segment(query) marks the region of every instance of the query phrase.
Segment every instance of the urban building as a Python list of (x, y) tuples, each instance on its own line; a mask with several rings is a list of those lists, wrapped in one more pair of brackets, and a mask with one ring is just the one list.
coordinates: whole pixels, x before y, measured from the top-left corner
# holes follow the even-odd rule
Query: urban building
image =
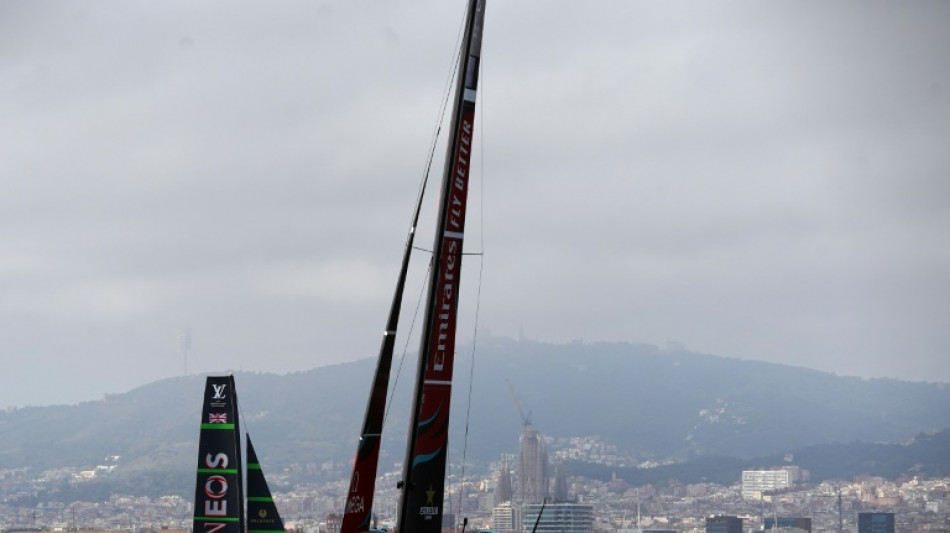
[(858, 513), (858, 533), (895, 533), (895, 517), (894, 513), (878, 512), (865, 512), (863, 513)]
[(766, 517), (764, 520), (764, 531), (768, 532), (778, 530), (785, 532), (801, 531), (807, 533), (812, 533), (812, 522), (811, 518), (775, 517)]
[(706, 517), (705, 533), (743, 533), (743, 519), (736, 516), (719, 515)]
[[(792, 486), (810, 481), (810, 472), (795, 465), (786, 465), (781, 467), (781, 470), (789, 471), (789, 481)], [(786, 458), (791, 459), (791, 455)]]
[(511, 478), (510, 467), (508, 455), (503, 455), (502, 462), (499, 472), (499, 477), (495, 492), (495, 503), (499, 504), (512, 501), (513, 493)]
[(792, 474), (787, 470), (758, 470), (754, 471), (742, 471), (741, 484), (741, 493), (743, 499), (762, 499), (763, 493), (787, 489), (791, 486), (790, 479)]
[(568, 488), (566, 471), (562, 463), (558, 463), (555, 468), (554, 499), (555, 502), (566, 502), (570, 501), (570, 497)]
[(525, 425), (520, 440), (520, 456), (518, 476), (520, 501), (527, 504), (542, 503), (549, 495), (548, 457), (546, 447), (542, 436), (538, 430)]
[(576, 503), (551, 503), (549, 504), (524, 504), (521, 525), (522, 531), (533, 531), (537, 523), (536, 533), (592, 533), (594, 525), (593, 505)]
[(340, 533), (343, 519), (343, 515), (338, 513), (332, 513), (326, 516), (326, 529), (327, 533)]
[(460, 524), (455, 513), (444, 512), (442, 516), (441, 533), (455, 533), (460, 530)]
[(491, 528), (496, 531), (504, 533), (517, 531), (521, 531), (521, 508), (513, 505), (510, 501), (500, 504), (492, 509)]

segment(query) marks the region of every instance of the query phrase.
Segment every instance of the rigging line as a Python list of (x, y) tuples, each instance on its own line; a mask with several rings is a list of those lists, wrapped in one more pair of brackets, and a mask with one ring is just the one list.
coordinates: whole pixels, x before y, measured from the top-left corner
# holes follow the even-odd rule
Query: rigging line
[[(418, 246), (413, 245), (415, 246), (411, 247), (415, 250), (421, 251), (432, 255), (432, 250)], [(460, 255), (465, 256), (479, 256), (483, 255), (483, 252), (464, 252)]]
[[(243, 420), (243, 424), (239, 424), (241, 428), (245, 434), (249, 432), (249, 418), (245, 415), (243, 405), (242, 403), (238, 401), (238, 396), (236, 390), (233, 393), (234, 400), (237, 406), (237, 414), (239, 421)], [(229, 375), (233, 376), (233, 372), (229, 372)], [(240, 439), (241, 435), (238, 436)]]
[(478, 281), (476, 291), (476, 302), (470, 363), (469, 381), (463, 441), (463, 446), (458, 496), (458, 508), (462, 510), (462, 501), (465, 484), (465, 470), (467, 455), (467, 448), (470, 432), (470, 422), (475, 368), (476, 352), (478, 333), (478, 326), (484, 265), (484, 261), (479, 261), (479, 268)]
[(485, 85), (483, 77), (481, 81), (479, 116), (478, 128), (480, 132), (479, 137), (479, 186), (479, 205), (481, 212), (479, 219), (479, 247), (481, 252), (471, 254), (480, 257), (479, 264), (478, 279), (476, 287), (476, 297), (470, 365), (469, 384), (463, 441), (463, 447), (459, 488), (458, 495), (458, 509), (462, 509), (462, 502), (465, 484), (465, 470), (467, 455), (467, 448), (470, 431), (470, 421), (474, 383), (475, 367), (481, 299), (481, 292), (483, 284), (485, 237), (484, 225), (485, 185), (485, 176), (484, 107), (485, 103), (484, 92)]
[[(401, 376), (401, 372), (408, 350), (409, 343), (416, 324), (423, 299), (427, 287), (423, 283), (420, 289), (419, 294), (413, 315), (405, 339), (404, 347), (400, 356), (399, 362), (390, 392), (383, 418), (383, 426), (385, 426), (390, 412), (397, 385)], [(425, 273), (425, 279), (427, 279), (431, 268), (431, 261)]]
[(547, 502), (547, 497), (543, 498), (541, 507), (538, 514), (537, 518), (533, 527), (531, 533), (536, 533), (539, 524)]
[[(417, 205), (421, 205), (421, 201), (428, 183), (431, 167), (442, 128), (445, 122), (446, 111), (451, 94), (452, 84), (458, 69), (459, 58), (462, 52), (461, 42), (464, 37), (465, 17), (463, 16), (457, 36), (455, 51), (452, 56), (451, 65), (444, 86), (442, 99), (436, 119), (436, 126), (435, 131), (431, 139), (424, 172), (417, 197), (418, 198)], [(418, 210), (417, 208), (412, 227), (414, 231), (418, 218)]]
[[(455, 51), (451, 57), (449, 72), (444, 85), (443, 96), (436, 119), (436, 128), (431, 140), (423, 175), (417, 194), (417, 199), (410, 231), (415, 232), (422, 203), (428, 181), (438, 142), (445, 120), (446, 111), (451, 94), (452, 84), (458, 69), (459, 58), (462, 53), (461, 41), (464, 37), (464, 31), (466, 18), (463, 14), (457, 36)], [(417, 320), (421, 304), (426, 287), (423, 283), (406, 339), (397, 370), (384, 413), (383, 423), (384, 427), (388, 417), (405, 358), (408, 351), (409, 340)], [(423, 251), (431, 255), (432, 251), (413, 245), (412, 249)], [(426, 272), (426, 280), (431, 267), (431, 261)]]

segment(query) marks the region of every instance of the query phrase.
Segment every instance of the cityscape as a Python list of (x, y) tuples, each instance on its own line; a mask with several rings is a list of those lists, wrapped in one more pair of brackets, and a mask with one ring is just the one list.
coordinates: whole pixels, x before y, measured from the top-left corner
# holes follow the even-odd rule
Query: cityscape
[[(580, 460), (607, 465), (622, 465), (631, 460), (597, 437), (550, 439), (526, 423), (520, 437), (520, 450), (500, 457), (489, 475), (462, 480), (457, 465), (450, 468), (443, 532), (459, 531), (464, 520), (468, 531), (493, 530), (502, 533), (534, 531), (573, 533), (699, 532), (726, 533), (768, 530), (854, 532), (873, 531), (859, 526), (860, 517), (885, 517), (874, 531), (950, 531), (950, 478), (924, 479), (909, 477), (895, 480), (864, 476), (847, 481), (810, 483), (809, 473), (789, 463), (761, 470), (736, 472), (736, 483), (727, 486), (713, 483), (671, 483), (634, 487), (621, 480), (599, 481), (573, 475), (563, 467), (565, 460)], [(31, 501), (45, 487), (68, 480), (74, 486), (111, 473), (120, 457), (109, 457), (93, 470), (60, 469), (34, 474), (25, 468), (0, 471), (0, 529), (4, 532), (49, 531), (128, 531), (137, 533), (190, 531), (194, 503), (178, 494), (154, 498), (117, 494), (104, 501)], [(287, 529), (307, 533), (333, 533), (338, 532), (349, 464), (329, 462), (318, 467), (340, 482), (289, 486), (286, 472), (270, 472), (275, 487), (274, 499), (284, 518)], [(379, 476), (375, 515), (378, 528), (392, 528), (398, 497), (399, 468)]]
[[(950, 255), (943, 244), (950, 217), (948, 182), (950, 3), (866, 4), (574, 2), (394, 2), (124, 2), (104, 6), (82, 0), (61, 5), (18, 1), (4, 6), (3, 159), (0, 337), (0, 533), (950, 533), (950, 328)], [(549, 417), (531, 421), (511, 382)], [(521, 416), (510, 416), (505, 384)]]

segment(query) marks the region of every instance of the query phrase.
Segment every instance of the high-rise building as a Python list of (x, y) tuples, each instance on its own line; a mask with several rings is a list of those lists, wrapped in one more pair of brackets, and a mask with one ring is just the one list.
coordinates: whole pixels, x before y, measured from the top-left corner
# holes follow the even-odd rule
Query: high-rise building
[(720, 516), (711, 516), (706, 518), (706, 522), (705, 533), (742, 533), (743, 529), (743, 519), (735, 516), (718, 515)]
[(867, 512), (865, 513), (858, 513), (858, 533), (895, 533), (895, 517), (894, 513), (880, 512)]
[(536, 533), (592, 533), (594, 523), (593, 506), (589, 504), (571, 503), (550, 503), (545, 505), (539, 504), (524, 504), (521, 525), (522, 531), (532, 531), (537, 523)]
[(548, 460), (546, 448), (543, 438), (538, 430), (525, 425), (520, 441), (520, 458), (518, 475), (520, 500), (525, 503), (541, 503), (548, 495), (549, 478), (548, 471)]
[(509, 455), (503, 455), (502, 462), (499, 472), (499, 478), (495, 493), (495, 503), (498, 504), (511, 501), (513, 496), (509, 459)]

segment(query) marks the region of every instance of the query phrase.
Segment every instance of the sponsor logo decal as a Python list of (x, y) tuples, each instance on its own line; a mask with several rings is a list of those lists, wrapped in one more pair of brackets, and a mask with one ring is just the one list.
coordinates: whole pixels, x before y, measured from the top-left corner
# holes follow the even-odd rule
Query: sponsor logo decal
[(225, 393), (226, 388), (227, 384), (212, 384), (214, 392), (212, 399), (217, 400), (222, 400), (226, 398)]
[(433, 516), (439, 516), (439, 507), (434, 505), (434, 498), (436, 492), (430, 483), (429, 489), (425, 491), (427, 500), (426, 505), (419, 508), (419, 512), (420, 516), (425, 516), (428, 520)]
[(354, 494), (347, 502), (345, 512), (348, 513), (360, 513), (364, 512), (365, 508), (364, 498), (358, 494)]
[[(229, 483), (223, 475), (215, 474), (206, 478), (203, 489), (206, 499), (203, 508), (205, 517), (228, 517), (227, 497), (229, 488)], [(206, 468), (213, 469), (227, 469), (230, 460), (226, 453), (207, 453), (204, 462)], [(227, 527), (227, 523), (217, 522), (205, 522), (204, 527), (204, 533), (215, 533)]]

